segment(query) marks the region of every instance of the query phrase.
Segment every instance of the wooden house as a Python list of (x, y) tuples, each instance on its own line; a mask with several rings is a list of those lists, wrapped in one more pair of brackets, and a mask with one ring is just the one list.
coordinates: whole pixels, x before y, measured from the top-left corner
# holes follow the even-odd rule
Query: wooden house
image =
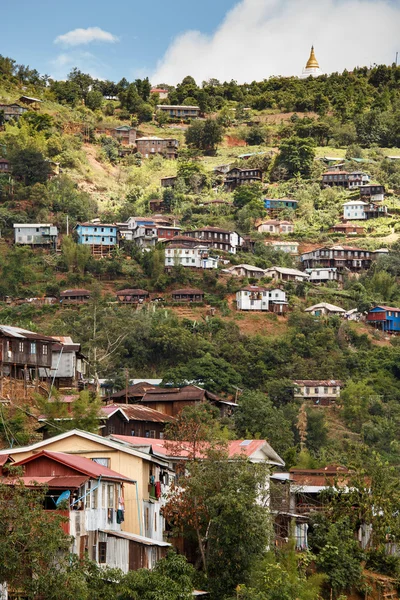
[(225, 400), (214, 394), (195, 385), (188, 385), (181, 388), (163, 388), (157, 387), (145, 393), (139, 403), (150, 407), (167, 415), (175, 417), (186, 406), (193, 406), (200, 403), (209, 402), (218, 407), (222, 416), (228, 416), (237, 405), (235, 402)]
[(48, 379), (57, 389), (61, 389), (65, 388), (69, 389), (83, 387), (84, 379), (87, 374), (88, 366), (88, 362), (86, 357), (81, 351), (81, 344), (73, 342), (72, 338), (68, 336), (52, 336), (53, 341), (51, 355), (51, 369), (39, 369), (41, 379)]
[(305, 253), (301, 254), (301, 261), (304, 268), (330, 267), (334, 267), (341, 271), (347, 269), (351, 271), (367, 270), (371, 265), (374, 255), (373, 251), (368, 251), (361, 248), (346, 246), (333, 246), (331, 247), (320, 247)]
[(395, 333), (400, 332), (400, 308), (386, 306), (384, 305), (377, 305), (369, 310), (366, 318), (367, 322), (374, 326), (376, 328), (388, 333)]
[(186, 120), (194, 118), (198, 118), (200, 114), (200, 107), (193, 105), (172, 105), (162, 104), (157, 106), (157, 110), (166, 113), (172, 120)]
[(136, 141), (136, 129), (127, 125), (123, 125), (118, 127), (111, 130), (110, 132), (112, 137), (120, 142), (123, 146), (134, 146)]
[(161, 138), (154, 136), (138, 138), (137, 137), (136, 142), (137, 151), (141, 153), (145, 159), (158, 154), (162, 155), (166, 158), (172, 160), (178, 158), (178, 153), (179, 141), (175, 138)]
[(177, 176), (166, 176), (168, 177), (163, 177), (160, 179), (160, 183), (161, 187), (166, 188), (170, 187), (174, 187), (177, 179)]
[(32, 379), (39, 377), (39, 369), (43, 368), (46, 373), (50, 373), (52, 357), (52, 348), (55, 341), (50, 337), (46, 336), (17, 327), (6, 325), (0, 325), (0, 362), (1, 376), (0, 387), (2, 387), (2, 378), (6, 375), (14, 378), (27, 380), (30, 375)]
[(170, 416), (146, 406), (135, 404), (127, 404), (119, 403), (117, 404), (109, 404), (101, 408), (101, 435), (106, 437), (113, 434), (120, 435), (133, 436), (145, 438), (151, 438), (162, 439), (164, 435), (165, 425), (175, 420)]
[(8, 160), (4, 158), (0, 158), (0, 174), (7, 173), (11, 172), (10, 171), (10, 164)]
[(12, 119), (17, 120), (26, 112), (28, 111), (28, 108), (15, 103), (11, 104), (0, 104), (0, 113), (3, 113), (3, 117), (5, 122), (12, 120)]
[(125, 289), (117, 292), (116, 295), (118, 301), (124, 304), (142, 304), (149, 299), (149, 294), (146, 290), (138, 289)]
[(193, 288), (186, 288), (184, 289), (180, 289), (172, 291), (172, 300), (178, 302), (204, 302), (204, 293), (202, 290)]
[(237, 187), (245, 184), (254, 183), (262, 183), (263, 174), (261, 169), (253, 168), (243, 169), (235, 167), (227, 172), (224, 180), (224, 184), (227, 191), (234, 191)]
[(68, 289), (70, 290), (65, 290), (60, 293), (60, 303), (64, 305), (73, 304), (79, 304), (83, 303), (88, 302), (91, 296), (91, 292), (89, 290), (81, 289)]
[(336, 225), (330, 228), (330, 231), (334, 233), (338, 233), (346, 235), (363, 235), (365, 231), (364, 227), (360, 225), (347, 222), (345, 222)]

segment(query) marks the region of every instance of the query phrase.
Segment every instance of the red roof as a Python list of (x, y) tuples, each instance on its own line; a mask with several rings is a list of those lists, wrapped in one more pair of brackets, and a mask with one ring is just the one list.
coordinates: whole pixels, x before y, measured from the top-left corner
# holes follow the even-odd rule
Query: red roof
[(80, 472), (92, 478), (96, 478), (101, 477), (105, 479), (111, 479), (121, 481), (131, 481), (129, 478), (95, 462), (85, 457), (74, 454), (74, 455), (58, 452), (45, 451), (38, 453), (16, 463), (16, 466), (20, 466), (36, 460), (43, 456), (47, 457), (59, 463), (70, 467), (75, 470)]
[[(132, 436), (113, 435), (112, 437), (121, 441), (137, 447), (151, 446), (154, 453), (167, 457), (173, 457), (178, 456), (186, 459), (190, 454), (191, 450), (191, 445), (187, 441), (187, 449), (185, 449), (186, 442), (177, 442), (164, 439), (157, 439)], [(262, 448), (267, 444), (266, 440), (236, 440), (227, 442), (227, 446), (228, 456), (231, 458), (238, 455), (243, 455), (249, 457)], [(174, 452), (175, 447), (180, 451)]]
[(184, 289), (173, 290), (171, 295), (204, 295), (204, 291), (194, 288), (186, 288)]
[(124, 289), (119, 291), (115, 294), (118, 296), (122, 295), (120, 296), (131, 295), (129, 296), (135, 295), (148, 296), (149, 294), (150, 293), (145, 290), (141, 289)]
[(49, 488), (64, 489), (77, 489), (89, 479), (87, 475), (79, 476), (25, 476), (14, 478), (2, 478), (2, 483), (9, 485), (13, 485), (19, 481), (22, 481), (25, 486), (30, 487), (35, 487), (38, 485), (42, 485)]
[(379, 305), (374, 306), (372, 310), (377, 308), (381, 308), (385, 310), (390, 311), (400, 312), (400, 308), (392, 307), (387, 306), (379, 304)]

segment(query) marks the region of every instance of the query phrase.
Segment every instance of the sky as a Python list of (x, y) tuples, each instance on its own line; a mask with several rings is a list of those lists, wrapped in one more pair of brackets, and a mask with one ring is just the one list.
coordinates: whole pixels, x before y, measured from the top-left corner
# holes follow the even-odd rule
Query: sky
[(376, 64), (391, 64), (400, 50), (400, 0), (168, 0), (113, 0), (35, 0), (19, 0), (16, 6), (10, 1), (1, 8), (0, 33), (0, 53), (54, 78), (65, 79), (72, 68), (76, 67), (97, 78), (119, 81), (123, 76), (130, 80), (148, 76), (154, 85), (162, 83), (175, 84), (191, 74), (199, 84), (212, 77), (224, 81), (235, 80), (239, 83), (261, 80), (273, 75), (300, 75), (313, 44), (322, 71), (327, 73)]

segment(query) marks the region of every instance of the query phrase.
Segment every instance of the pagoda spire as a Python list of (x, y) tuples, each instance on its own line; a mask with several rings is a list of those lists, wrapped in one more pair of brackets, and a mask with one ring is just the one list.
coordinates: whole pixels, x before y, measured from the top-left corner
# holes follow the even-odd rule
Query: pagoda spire
[(311, 49), (310, 56), (308, 60), (306, 65), (306, 69), (312, 68), (316, 68), (319, 69), (319, 64), (315, 56), (314, 50), (314, 46), (312, 46)]

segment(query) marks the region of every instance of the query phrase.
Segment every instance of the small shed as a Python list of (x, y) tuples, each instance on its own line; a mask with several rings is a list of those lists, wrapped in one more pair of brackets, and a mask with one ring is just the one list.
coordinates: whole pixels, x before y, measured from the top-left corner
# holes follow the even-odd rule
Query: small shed
[(315, 316), (321, 316), (338, 315), (343, 316), (347, 313), (343, 308), (327, 303), (323, 302), (310, 307), (305, 309), (305, 312), (308, 312)]
[(87, 302), (90, 299), (91, 293), (89, 290), (83, 289), (68, 289), (70, 290), (65, 290), (60, 293), (60, 302), (63, 304), (74, 304)]
[(185, 289), (180, 289), (172, 291), (172, 297), (173, 301), (182, 302), (204, 302), (204, 293), (202, 290), (194, 288), (187, 288)]
[(141, 304), (145, 302), (149, 298), (149, 294), (146, 290), (140, 289), (125, 289), (117, 292), (116, 295), (119, 302), (126, 304)]

